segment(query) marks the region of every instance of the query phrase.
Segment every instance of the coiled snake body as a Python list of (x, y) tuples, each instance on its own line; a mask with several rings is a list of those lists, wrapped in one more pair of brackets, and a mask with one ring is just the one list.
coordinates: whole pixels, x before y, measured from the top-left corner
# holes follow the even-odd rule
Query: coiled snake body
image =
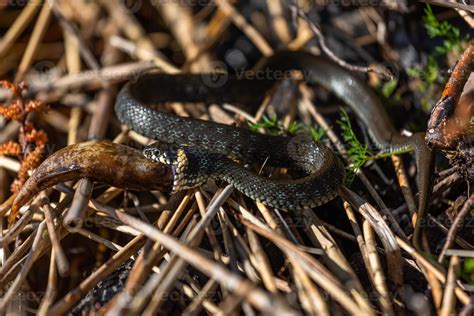
[[(229, 76), (218, 86), (213, 85), (212, 75), (171, 75), (151, 73), (141, 76), (137, 81), (126, 84), (118, 95), (115, 107), (116, 114), (121, 122), (142, 135), (162, 141), (165, 145), (153, 145), (145, 149), (144, 153), (148, 158), (172, 165), (174, 173), (174, 191), (202, 184), (209, 179), (221, 179), (234, 185), (237, 189), (253, 199), (273, 207), (290, 210), (311, 208), (324, 203), (335, 197), (344, 180), (344, 166), (329, 148), (299, 135), (292, 138), (260, 134), (244, 129), (202, 120), (186, 118), (155, 110), (146, 105), (168, 101), (218, 103), (248, 103), (260, 100), (276, 81), (271, 78), (272, 71), (302, 70), (307, 81), (317, 83), (331, 91), (351, 107), (368, 127), (374, 142), (382, 149), (388, 151), (410, 146), (417, 151), (417, 161), (426, 156), (423, 152), (422, 135), (411, 138), (399, 135), (391, 123), (379, 100), (372, 90), (358, 77), (325, 58), (302, 52), (280, 52), (265, 60), (257, 69), (266, 70), (267, 77), (263, 79), (251, 79), (245, 75), (240, 78)], [(235, 159), (242, 162), (294, 168), (307, 173), (306, 177), (294, 180), (274, 180), (259, 176), (235, 163)], [(424, 175), (420, 173), (421, 180)]]

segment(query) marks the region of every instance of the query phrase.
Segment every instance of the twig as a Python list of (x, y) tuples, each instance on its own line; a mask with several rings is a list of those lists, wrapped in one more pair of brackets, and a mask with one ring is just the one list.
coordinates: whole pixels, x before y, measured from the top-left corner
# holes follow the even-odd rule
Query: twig
[(426, 142), (430, 147), (443, 150), (455, 149), (459, 144), (460, 141), (466, 138), (471, 126), (471, 118), (474, 114), (474, 107), (472, 107), (472, 97), (466, 102), (459, 102), (465, 85), (470, 76), (474, 70), (474, 43), (470, 43), (456, 64), (439, 100), (434, 107), (431, 113), (427, 128), (426, 138)]
[(446, 252), (453, 244), (456, 238), (457, 231), (458, 231), (464, 219), (469, 213), (471, 211), (474, 204), (474, 194), (471, 194), (464, 204), (460, 212), (456, 216), (449, 230), (444, 244), (441, 252), (438, 258), (438, 262), (442, 262), (446, 256)]
[(123, 247), (102, 237), (82, 228), (76, 228), (75, 232), (79, 233), (83, 236), (103, 245), (115, 252), (119, 251), (123, 249)]
[(387, 255), (388, 267), (389, 273), (398, 287), (401, 288), (403, 284), (403, 279), (401, 267), (401, 252), (399, 247), (396, 242), (395, 236), (378, 212), (370, 204), (348, 189), (344, 187), (339, 191), (342, 198), (350, 203), (353, 207), (357, 209), (366, 220), (368, 220), (380, 239), (383, 245)]
[[(154, 285), (153, 290), (150, 294), (151, 300), (143, 311), (143, 315), (151, 316), (157, 314), (164, 301), (164, 297), (166, 297), (166, 293), (169, 293), (172, 288), (177, 282), (187, 265), (188, 264), (176, 254), (172, 254), (172, 256), (168, 263), (158, 276), (158, 277), (153, 280), (155, 284)], [(200, 230), (198, 235), (193, 238), (186, 233), (186, 245), (190, 247), (195, 247), (200, 243), (201, 243), (204, 231)], [(192, 229), (195, 227), (195, 221), (191, 221), (188, 227)], [(136, 296), (139, 297), (140, 293)]]
[(16, 40), (21, 34), (42, 5), (42, 1), (29, 1), (20, 14), (15, 20), (8, 30), (0, 40), (0, 57), (4, 57), (15, 42)]
[(326, 315), (329, 316), (330, 314), (328, 305), (324, 299), (323, 300), (322, 294), (318, 288), (312, 283), (308, 275), (304, 270), (299, 264), (298, 261), (290, 257), (288, 259), (290, 263), (293, 270), (296, 285), (298, 289), (298, 295), (300, 299), (303, 306), (308, 314), (312, 314), (324, 316)]
[[(398, 237), (396, 237), (398, 243), (400, 247), (413, 257), (417, 262), (420, 265), (427, 269), (435, 276), (437, 280), (441, 281), (442, 283), (446, 283), (446, 277), (443, 271), (428, 260), (419, 253), (412, 247), (407, 243)], [(467, 305), (470, 301), (469, 295), (465, 293), (463, 289), (462, 289), (456, 284), (455, 293), (460, 302)]]
[(262, 248), (262, 246), (256, 235), (252, 230), (248, 230), (248, 235), (249, 245), (253, 253), (255, 259), (254, 259), (257, 269), (260, 273), (262, 278), (263, 285), (269, 292), (273, 293), (277, 293), (277, 289), (273, 274), (271, 268), (270, 262), (268, 258)]
[(61, 246), (60, 241), (57, 235), (56, 228), (54, 222), (54, 216), (49, 203), (49, 199), (43, 195), (41, 203), (43, 205), (43, 209), (45, 216), (45, 220), (50, 240), (51, 240), (52, 248), (54, 253), (54, 257), (56, 261), (56, 266), (58, 271), (61, 276), (66, 276), (69, 271), (69, 264), (66, 256)]
[[(137, 62), (125, 63), (102, 68), (97, 72), (93, 70), (87, 70), (80, 73), (68, 75), (58, 79), (40, 82), (30, 82), (27, 96), (36, 94), (41, 92), (54, 91), (57, 93), (64, 93), (69, 90), (83, 88), (81, 89), (91, 90), (101, 88), (104, 80), (109, 82), (111, 84), (126, 80), (130, 80), (136, 77), (141, 73), (154, 68), (155, 67), (153, 63), (148, 61), (149, 62)], [(0, 100), (4, 100), (7, 95), (0, 95)]]
[[(122, 1), (118, 0), (100, 0), (99, 2), (105, 7), (111, 17), (110, 22), (114, 24), (116, 28), (120, 30), (131, 40), (130, 43), (138, 43), (138, 49), (146, 50), (151, 55), (155, 57), (160, 55), (154, 51), (154, 45), (147, 35), (146, 32), (129, 9), (128, 11), (127, 9)], [(142, 5), (142, 3), (137, 2), (137, 4)], [(151, 60), (147, 58), (146, 60)]]
[(226, 0), (216, 0), (216, 4), (218, 5), (219, 9), (232, 19), (233, 23), (245, 33), (250, 40), (255, 44), (264, 56), (269, 56), (273, 53), (273, 49), (271, 47), (264, 38), (253, 26), (249, 24), (241, 14)]
[[(211, 221), (215, 216), (219, 209), (226, 201), (233, 191), (233, 187), (231, 185), (227, 185), (221, 192), (217, 193), (212, 203), (206, 208), (206, 212), (203, 214), (201, 219), (191, 231), (186, 239), (190, 247), (197, 245), (196, 241), (200, 241), (206, 228), (208, 227)], [(157, 309), (161, 304), (163, 300), (164, 294), (168, 292), (176, 279), (172, 277), (173, 273), (170, 273), (163, 278), (153, 295), (151, 302), (145, 311), (149, 311), (150, 315), (156, 314)], [(181, 258), (176, 261), (173, 267), (174, 273), (176, 275), (182, 272), (186, 266), (184, 258)], [(173, 255), (181, 257), (178, 252)]]
[(461, 310), (458, 315), (461, 316), (467, 316), (472, 315), (472, 311), (474, 310), (474, 298), (471, 297), (471, 301), (464, 305), (464, 306)]
[(3, 168), (14, 172), (18, 172), (20, 170), (21, 164), (16, 160), (8, 157), (2, 156), (0, 156), (0, 168)]
[[(323, 128), (324, 128), (329, 138), (334, 145), (338, 151), (346, 161), (350, 161), (346, 150), (339, 138), (330, 127), (311, 101), (309, 97), (309, 92), (305, 86), (301, 87), (303, 92), (302, 94), (301, 103), (310, 113), (318, 124)], [(381, 210), (390, 223), (392, 227), (398, 235), (406, 239), (406, 235), (405, 234), (391, 212), (390, 212), (378, 193), (375, 189), (362, 171), (363, 170), (358, 170), (356, 174), (366, 187), (371, 195), (375, 200), (381, 209)]]
[(11, 227), (10, 228), (7, 234), (6, 234), (0, 238), (0, 248), (3, 248), (20, 234), (24, 226), (28, 224), (36, 211), (37, 211), (37, 206), (38, 200), (35, 200), (32, 204), (19, 220)]
[(50, 4), (47, 0), (41, 9), (40, 14), (36, 23), (27, 47), (17, 71), (15, 78), (15, 82), (19, 82), (23, 79), (26, 72), (30, 67), (32, 63), (34, 55), (37, 49), (39, 44), (45, 33), (48, 26), (51, 15), (51, 9)]
[[(474, 245), (473, 245), (465, 240), (465, 239), (459, 236), (456, 236), (455, 238), (455, 242), (460, 246), (466, 249), (470, 250), (474, 250)], [(449, 229), (445, 227), (445, 225), (439, 221), (434, 217), (430, 214), (428, 214), (428, 220), (433, 222), (445, 235), (449, 232)]]
[(449, 8), (459, 9), (469, 11), (472, 13), (474, 13), (474, 5), (464, 4), (452, 1), (430, 0), (422, 0), (420, 1), (430, 3), (432, 4), (441, 6)]
[(105, 263), (97, 270), (84, 280), (83, 280), (79, 286), (72, 290), (67, 294), (50, 309), (49, 313), (56, 315), (63, 314), (70, 310), (81, 298), (99, 282), (116, 270), (122, 263), (129, 259), (131, 255), (135, 253), (144, 242), (143, 237), (139, 235), (129, 242), (126, 246), (116, 253)]
[(266, 2), (270, 16), (270, 20), (272, 24), (278, 38), (282, 44), (286, 45), (291, 39), (291, 35), (290, 31), (289, 26), (285, 17), (285, 13), (283, 3), (279, 1), (266, 0)]
[(87, 210), (87, 204), (89, 200), (93, 186), (92, 182), (86, 178), (82, 178), (77, 184), (77, 186), (72, 203), (67, 214), (66, 215), (63, 220), (63, 225), (71, 232), (75, 232), (82, 227), (85, 214)]
[[(414, 198), (413, 193), (410, 188), (408, 178), (402, 161), (400, 157), (396, 155), (392, 155), (391, 157), (395, 170), (399, 184), (399, 186), (402, 192), (406, 202), (408, 206), (408, 210), (411, 215), (415, 214), (417, 210), (417, 206)], [(414, 217), (413, 220), (417, 220)]]
[(7, 305), (14, 296), (20, 289), (23, 282), (26, 278), (39, 251), (39, 243), (43, 235), (44, 230), (45, 226), (45, 222), (42, 222), (38, 227), (37, 231), (35, 235), (33, 243), (25, 261), (19, 273), (7, 291), (4, 295), (0, 300), (0, 311), (4, 312)]
[(454, 291), (456, 285), (457, 273), (459, 262), (459, 257), (453, 256), (450, 261), (446, 283), (444, 292), (443, 297), (442, 307), (440, 312), (440, 316), (446, 316), (454, 314), (454, 308), (456, 301), (456, 297)]
[(176, 67), (168, 61), (164, 59), (164, 57), (156, 54), (153, 50), (138, 46), (133, 42), (118, 36), (112, 36), (110, 40), (110, 44), (115, 47), (123, 51), (132, 56), (136, 57), (140, 60), (145, 61), (153, 61), (157, 68), (161, 68), (164, 72), (169, 73), (179, 73), (180, 69)]
[[(395, 315), (391, 302), (394, 301), (390, 298), (390, 294), (387, 287), (386, 280), (380, 260), (377, 251), (377, 247), (373, 228), (370, 226), (370, 222), (366, 220), (363, 224), (363, 230), (367, 248), (367, 260), (370, 266), (372, 271), (369, 271), (369, 273), (373, 279), (373, 283), (379, 297), (378, 299), (384, 315)], [(404, 293), (399, 293), (402, 294), (402, 298)]]
[(52, 11), (61, 26), (64, 30), (66, 32), (76, 41), (80, 53), (86, 63), (91, 69), (96, 70), (100, 70), (100, 65), (90, 50), (82, 39), (75, 27), (67, 20), (61, 12), (56, 0), (49, 0), (48, 3), (52, 5)]
[(219, 310), (217, 306), (206, 299), (217, 289), (218, 283), (214, 280), (209, 280), (202, 288), (200, 293), (197, 295), (183, 312), (183, 315), (189, 316), (192, 315), (198, 315), (203, 307), (209, 312), (214, 314), (218, 314)]
[(340, 65), (340, 66), (352, 71), (362, 72), (366, 73), (373, 72), (379, 76), (387, 80), (393, 79), (393, 74), (388, 73), (386, 69), (377, 68), (372, 66), (366, 67), (353, 65), (348, 63), (341, 59), (328, 47), (326, 43), (325, 38), (320, 30), (311, 20), (307, 15), (297, 4), (294, 0), (288, 0), (288, 5), (293, 15), (293, 20), (296, 25), (297, 21), (297, 17), (299, 17), (306, 22), (313, 33), (315, 34), (319, 41), (320, 46), (323, 52), (328, 56), (335, 62)]
[[(37, 225), (34, 230), (20, 246), (16, 248), (7, 260), (2, 264), (0, 271), (0, 276), (2, 276), (0, 283), (0, 288), (5, 285), (5, 283), (12, 279), (12, 275), (17, 272), (16, 271), (15, 267), (18, 267), (18, 263), (21, 262), (21, 258), (27, 253), (33, 243), (34, 235), (38, 228)], [(57, 214), (63, 211), (67, 206), (71, 200), (67, 195), (54, 209), (54, 213)], [(41, 248), (41, 254), (51, 244), (49, 238), (44, 238), (40, 246)], [(58, 232), (59, 239), (64, 238), (65, 234), (63, 229)]]
[(244, 224), (259, 234), (269, 239), (290, 256), (298, 260), (299, 264), (312, 279), (326, 291), (345, 308), (352, 313), (364, 313), (372, 314), (372, 310), (364, 310), (345, 291), (342, 285), (338, 280), (334, 279), (330, 273), (322, 265), (307, 254), (298, 249), (296, 246), (287, 240), (279, 236), (264, 226), (249, 214), (245, 214), (245, 219), (252, 220), (253, 222), (243, 221)]
[(373, 309), (370, 303), (367, 299), (367, 295), (356, 273), (346, 259), (342, 254), (342, 250), (338, 246), (334, 239), (332, 239), (329, 233), (319, 220), (318, 218), (312, 211), (304, 210), (303, 213), (303, 217), (308, 223), (306, 230), (308, 230), (308, 237), (317, 240), (313, 243), (321, 246), (325, 251), (325, 255), (329, 258), (328, 262), (328, 266), (331, 271), (342, 280), (344, 280), (344, 286), (352, 295), (361, 307), (362, 309), (367, 310)]
[(193, 22), (191, 8), (176, 0), (170, 0), (165, 3), (155, 2), (151, 3), (158, 9), (173, 35), (180, 46), (187, 60), (192, 62), (191, 66), (191, 70), (197, 71), (200, 70), (206, 70), (210, 64), (210, 60), (206, 52), (200, 51), (198, 41), (197, 43), (196, 28)]
[(153, 240), (160, 243), (165, 247), (174, 251), (183, 259), (197, 268), (210, 277), (214, 278), (224, 287), (245, 299), (255, 307), (263, 312), (274, 313), (285, 312), (283, 313), (295, 314), (296, 312), (290, 308), (278, 298), (267, 293), (257, 288), (250, 282), (231, 272), (223, 266), (215, 263), (201, 255), (200, 253), (190, 248), (183, 245), (173, 238), (165, 234), (148, 224), (126, 214), (115, 212), (115, 216), (125, 223), (140, 231)]
[(57, 286), (58, 281), (56, 268), (55, 261), (55, 252), (52, 248), (50, 259), (50, 264), (49, 268), (47, 288), (46, 288), (44, 297), (38, 309), (38, 315), (43, 316), (48, 316), (48, 311), (50, 307), (53, 303), (58, 291)]
[[(127, 279), (125, 286), (125, 292), (118, 296), (117, 301), (125, 300), (127, 295), (128, 296), (136, 293), (145, 281), (153, 267), (162, 256), (162, 245), (158, 243), (153, 243), (152, 241), (148, 241), (135, 263)], [(160, 216), (157, 222), (157, 226), (166, 234), (170, 234), (176, 226), (179, 220), (183, 215), (190, 203), (191, 195), (189, 191), (181, 200), (178, 206), (172, 214), (164, 213)]]

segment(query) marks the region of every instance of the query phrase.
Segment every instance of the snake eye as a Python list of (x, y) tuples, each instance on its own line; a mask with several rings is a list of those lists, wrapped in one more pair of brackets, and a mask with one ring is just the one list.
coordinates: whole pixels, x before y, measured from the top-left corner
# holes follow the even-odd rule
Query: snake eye
[(146, 147), (143, 151), (143, 155), (147, 158), (154, 160), (158, 160), (161, 154), (161, 153), (160, 149), (152, 147)]

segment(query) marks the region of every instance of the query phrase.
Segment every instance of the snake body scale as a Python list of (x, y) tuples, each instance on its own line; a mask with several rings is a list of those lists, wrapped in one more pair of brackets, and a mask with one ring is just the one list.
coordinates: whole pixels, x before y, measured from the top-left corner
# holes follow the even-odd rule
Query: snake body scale
[[(212, 122), (181, 117), (153, 109), (148, 105), (169, 101), (181, 102), (230, 103), (256, 103), (278, 81), (271, 78), (272, 71), (300, 70), (308, 82), (319, 84), (330, 91), (352, 108), (361, 121), (367, 126), (370, 135), (377, 147), (386, 152), (390, 152), (404, 148), (414, 148), (417, 162), (420, 197), (419, 208), (421, 213), (426, 208), (431, 160), (431, 153), (424, 143), (424, 132), (409, 137), (400, 135), (392, 124), (379, 98), (365, 82), (357, 76), (324, 57), (302, 52), (284, 52), (277, 53), (261, 62), (255, 69), (265, 71), (266, 78), (256, 79), (256, 76), (227, 76), (222, 84), (214, 85), (212, 79), (213, 74), (203, 75), (184, 74), (172, 75), (153, 73), (144, 74), (138, 80), (125, 84), (117, 98), (114, 111), (121, 122), (144, 136), (161, 141), (162, 145), (151, 145), (144, 150), (145, 157), (171, 165), (174, 173), (173, 189), (178, 190), (202, 184), (209, 179), (220, 179), (230, 183), (246, 195), (267, 205), (288, 210), (296, 210), (315, 207), (334, 198), (343, 184), (344, 166), (329, 148), (297, 135), (292, 138), (260, 134), (244, 129)], [(273, 180), (259, 176), (236, 164), (234, 160), (246, 162), (290, 167), (306, 172), (308, 176), (295, 180)]]

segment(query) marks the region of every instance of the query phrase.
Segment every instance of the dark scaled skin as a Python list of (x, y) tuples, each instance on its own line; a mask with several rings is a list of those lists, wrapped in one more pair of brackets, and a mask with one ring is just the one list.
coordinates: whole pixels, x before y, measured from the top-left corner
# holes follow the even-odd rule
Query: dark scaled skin
[[(414, 243), (419, 248), (420, 221), (427, 209), (429, 192), (431, 188), (431, 177), (433, 162), (433, 154), (424, 142), (424, 133), (418, 133), (410, 137), (401, 135), (394, 127), (379, 98), (365, 82), (355, 74), (323, 57), (303, 52), (283, 51), (263, 60), (254, 70), (249, 72), (250, 76), (243, 75), (238, 78), (230, 76), (216, 82), (211, 80), (211, 75), (201, 74), (197, 75), (185, 74), (177, 75), (155, 74), (146, 74), (137, 80), (126, 85), (119, 94), (115, 107), (116, 114), (121, 122), (142, 135), (173, 144), (184, 144), (222, 154), (235, 159), (243, 159), (253, 163), (272, 165), (292, 164), (287, 149), (289, 139), (253, 133), (249, 131), (211, 122), (179, 117), (170, 114), (151, 109), (146, 105), (167, 101), (182, 102), (229, 103), (257, 104), (280, 77), (271, 75), (290, 70), (301, 70), (307, 81), (319, 84), (332, 92), (354, 110), (362, 122), (368, 127), (369, 133), (377, 146), (385, 152), (395, 151), (404, 148), (412, 148), (415, 152), (418, 170), (419, 201), (417, 223), (415, 228)], [(326, 201), (328, 196), (334, 196), (343, 184), (342, 171), (335, 173), (336, 181), (330, 177), (318, 177), (319, 188), (325, 188), (315, 192), (316, 196), (323, 192), (319, 197), (322, 201)], [(336, 159), (328, 159), (320, 165), (335, 170), (342, 168)], [(265, 70), (264, 80), (254, 76), (257, 72)]]
[[(173, 190), (178, 191), (201, 185), (210, 180), (222, 180), (231, 184), (238, 190), (252, 199), (263, 203), (269, 206), (287, 210), (300, 210), (306, 208), (311, 208), (323, 204), (336, 197), (338, 188), (344, 178), (344, 168), (342, 164), (330, 149), (314, 142), (302, 135), (298, 135), (290, 139), (286, 149), (291, 159), (290, 167), (308, 175), (296, 180), (277, 180), (258, 175), (222, 154), (212, 153), (204, 149), (187, 146), (172, 146), (168, 144), (156, 143), (146, 147), (144, 151), (145, 156), (155, 161), (164, 163), (173, 168), (174, 180)], [(325, 185), (321, 185), (321, 179), (325, 179)]]
[[(267, 205), (288, 210), (298, 210), (318, 206), (334, 198), (344, 181), (344, 167), (332, 151), (322, 144), (305, 139), (306, 149), (298, 151), (295, 146), (298, 141), (294, 138), (261, 134), (245, 129), (201, 120), (179, 117), (152, 109), (143, 104), (148, 103), (155, 103), (173, 96), (172, 101), (216, 102), (235, 101), (242, 101), (240, 95), (250, 96), (253, 92), (256, 100), (262, 97), (264, 92), (273, 86), (273, 82), (264, 80), (252, 81), (228, 79), (224, 87), (213, 88), (206, 84), (206, 79), (201, 76), (176, 76), (149, 74), (140, 77), (137, 82), (126, 85), (118, 95), (115, 110), (120, 121), (142, 135), (171, 144), (184, 145), (202, 150), (196, 159), (191, 159), (193, 155), (189, 156), (190, 164), (213, 163), (217, 166), (215, 172), (207, 175), (209, 179), (220, 179), (232, 184), (246, 195)], [(206, 156), (206, 152), (220, 155), (247, 163), (280, 167), (295, 167), (306, 172), (308, 176), (298, 180), (277, 182), (260, 177), (233, 163), (221, 164), (230, 160)], [(180, 178), (192, 182), (192, 171), (198, 168), (187, 168), (187, 176), (181, 176), (182, 169), (175, 174), (175, 188), (189, 188), (187, 184), (176, 183), (176, 179)], [(140, 89), (160, 84), (159, 89)], [(154, 94), (153, 91), (165, 91), (169, 95)], [(180, 84), (182, 93), (172, 92)], [(196, 173), (195, 178), (203, 176)]]

